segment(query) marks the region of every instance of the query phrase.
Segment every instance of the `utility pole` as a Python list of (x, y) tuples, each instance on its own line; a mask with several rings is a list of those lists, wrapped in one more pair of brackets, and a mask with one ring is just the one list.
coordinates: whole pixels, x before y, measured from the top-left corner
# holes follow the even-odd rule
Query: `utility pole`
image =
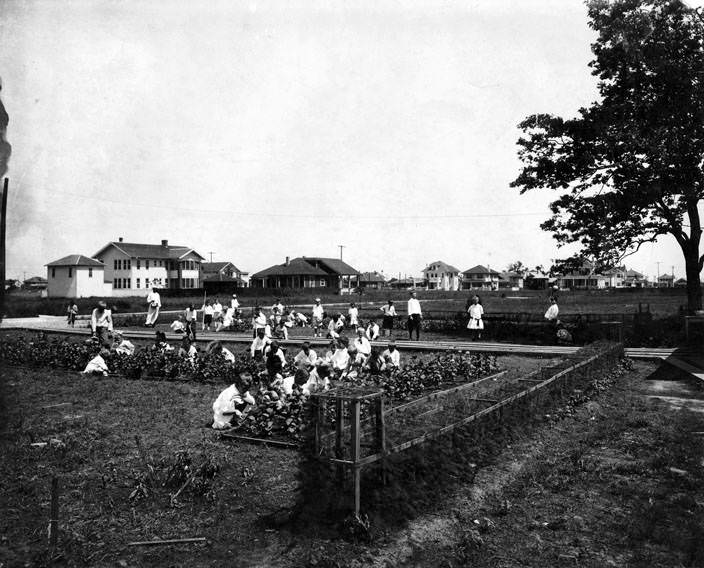
[(657, 269), (657, 274), (656, 287), (659, 287), (660, 269), (660, 267), (661, 261), (656, 261)]
[(212, 264), (213, 260), (213, 254), (216, 252), (212, 251), (208, 251), (207, 255), (208, 253), (210, 256), (210, 261)]
[(347, 247), (344, 245), (338, 245), (338, 246), (340, 250), (340, 259), (342, 262), (343, 258), (343, 249)]
[[(6, 222), (7, 204), (9, 181), (7, 177), (4, 180), (2, 196), (0, 203), (0, 279), (1, 283), (0, 292), (0, 321), (4, 312), (5, 289), (6, 267)], [(2, 108), (1, 102), (0, 104), (0, 108)]]

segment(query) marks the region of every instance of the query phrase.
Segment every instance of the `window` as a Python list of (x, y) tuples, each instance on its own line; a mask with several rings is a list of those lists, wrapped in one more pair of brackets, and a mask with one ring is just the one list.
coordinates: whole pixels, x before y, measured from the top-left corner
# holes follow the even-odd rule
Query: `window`
[(51, 278), (55, 278), (55, 268), (52, 267), (51, 272)]
[(117, 289), (121, 288), (120, 287), (120, 279), (117, 279), (117, 277), (114, 281), (114, 287)]
[(145, 288), (149, 288), (149, 284), (150, 282), (149, 278), (146, 278), (145, 281)]
[(131, 279), (125, 279), (126, 284), (126, 288), (131, 288)]
[(68, 278), (72, 278), (72, 267), (69, 267), (68, 270)]
[(181, 288), (185, 288), (185, 280), (183, 277), (181, 280)]
[(150, 266), (149, 264), (149, 260), (145, 260), (145, 268), (148, 270)]
[(125, 261), (126, 266), (124, 267), (127, 269), (131, 269), (131, 259)]
[(319, 284), (320, 287), (325, 287), (326, 285), (326, 281), (324, 279), (320, 279)]
[(140, 287), (140, 278), (136, 278), (136, 288), (139, 289)]
[(139, 269), (141, 268), (141, 261), (142, 260), (138, 259), (136, 261), (136, 268)]
[(88, 272), (88, 277), (91, 278), (93, 277), (93, 269), (89, 267)]

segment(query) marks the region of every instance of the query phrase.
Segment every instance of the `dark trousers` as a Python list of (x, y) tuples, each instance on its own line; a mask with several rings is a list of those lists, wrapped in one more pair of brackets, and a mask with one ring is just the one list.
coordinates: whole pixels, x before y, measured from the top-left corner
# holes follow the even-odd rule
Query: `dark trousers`
[(193, 319), (186, 322), (186, 335), (192, 340), (190, 341), (195, 341), (196, 339), (196, 333), (197, 323), (195, 319)]
[(411, 314), (408, 319), (408, 324), (409, 339), (412, 339), (414, 328), (416, 333), (416, 340), (419, 340), (420, 329), (421, 325), (421, 318), (420, 314)]
[(96, 327), (94, 335), (98, 340), (101, 346), (108, 348), (111, 346), (111, 342), (108, 336), (108, 327)]

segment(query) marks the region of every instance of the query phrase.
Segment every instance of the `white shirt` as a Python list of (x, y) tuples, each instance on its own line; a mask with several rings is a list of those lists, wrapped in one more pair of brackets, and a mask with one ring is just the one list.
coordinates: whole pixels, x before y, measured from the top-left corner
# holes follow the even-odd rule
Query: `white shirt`
[(197, 321), (197, 311), (196, 309), (190, 310), (190, 308), (186, 308), (185, 311), (185, 315), (186, 321)]
[(259, 351), (263, 354), (265, 349), (269, 344), (271, 342), (270, 338), (265, 335), (262, 339), (259, 336), (255, 337), (250, 347), (250, 352), (252, 357), (254, 357), (256, 352)]
[(222, 304), (218, 303), (213, 304), (213, 309), (214, 313), (221, 313), (223, 308)]
[(302, 386), (302, 391), (304, 394), (308, 394), (319, 391), (326, 390), (330, 389), (330, 380), (326, 377), (321, 379), (315, 368), (310, 373), (308, 381)]
[(365, 334), (367, 338), (371, 341), (376, 340), (379, 336), (379, 326), (376, 322), (372, 324), (370, 323), (366, 330)]
[(313, 306), (313, 308), (312, 313), (314, 318), (321, 320), (323, 319), (324, 308), (321, 304), (317, 304)]
[(341, 349), (337, 349), (334, 353), (331, 350), (327, 352), (325, 357), (326, 361), (332, 365), (333, 369), (340, 370), (345, 370), (348, 366), (350, 357), (348, 352), (346, 348)]
[(148, 296), (147, 297), (147, 303), (151, 305), (154, 304), (154, 307), (161, 307), (160, 296), (158, 292), (149, 292)]
[(182, 346), (179, 350), (179, 356), (182, 357), (186, 357), (192, 360), (193, 361), (196, 359), (197, 355), (197, 351), (194, 345), (190, 345), (188, 351), (186, 351)]
[(308, 319), (303, 313), (299, 312), (297, 312), (295, 316), (299, 321), (303, 323), (307, 323)]
[(236, 359), (233, 353), (227, 349), (223, 347), (222, 350), (222, 354), (224, 358), (228, 361), (232, 363), (235, 363)]
[(470, 318), (475, 319), (481, 319), (484, 312), (483, 308), (481, 304), (473, 304), (469, 307), (468, 311)]
[(235, 309), (239, 308), (240, 305), (238, 300), (235, 298), (234, 297), (231, 301), (231, 306), (234, 310)]
[(359, 311), (357, 307), (350, 307), (348, 310), (348, 315), (350, 319), (350, 324), (352, 325), (356, 325), (358, 321), (358, 317)]
[(279, 302), (278, 304), (274, 304), (272, 307), (272, 312), (277, 312), (280, 314), (282, 314), (284, 309), (284, 306)]
[(380, 308), (384, 313), (385, 316), (392, 316), (392, 317), (397, 315), (396, 312), (395, 307), (394, 305), (390, 305), (386, 304), (388, 305), (383, 306)]
[(109, 331), (113, 331), (113, 324), (110, 310), (104, 309), (101, 314), (98, 312), (98, 308), (95, 308), (92, 313), (91, 320), (91, 325), (93, 332), (98, 327), (107, 327)]
[(300, 362), (304, 362), (309, 365), (314, 365), (318, 358), (316, 353), (313, 349), (309, 349), (308, 355), (302, 350), (296, 355), (294, 359), (294, 363), (297, 364)]
[(385, 362), (396, 368), (400, 368), (400, 353), (397, 348), (392, 352), (387, 348), (381, 355)]
[(257, 316), (254, 321), (254, 328), (257, 329), (263, 328), (267, 325), (267, 321), (266, 317), (263, 312), (260, 312)]
[(170, 326), (170, 327), (174, 332), (183, 331), (185, 330), (185, 325), (179, 320), (174, 320)]
[(246, 403), (254, 406), (255, 400), (247, 391), (243, 396), (239, 391), (234, 384), (221, 392), (213, 404), (213, 428), (218, 429), (227, 428), (230, 424), (232, 414), (241, 416), (241, 413), (236, 410), (235, 405)]
[(558, 316), (559, 310), (558, 305), (556, 304), (552, 304), (548, 309), (545, 314), (544, 316), (546, 320), (556, 320)]
[(134, 344), (127, 340), (123, 339), (115, 350), (116, 352), (121, 354), (130, 355), (134, 354), (135, 348)]
[(371, 345), (368, 339), (364, 336), (360, 337), (358, 336), (354, 341), (354, 345), (358, 353), (365, 355), (369, 355), (371, 352)]
[(205, 304), (202, 309), (203, 309), (205, 315), (210, 315), (212, 316), (214, 312), (214, 309), (212, 305), (206, 304)]
[(416, 298), (409, 298), (407, 305), (407, 312), (409, 316), (415, 314), (422, 315), (420, 303)]
[(98, 355), (91, 360), (90, 360), (82, 373), (90, 373), (99, 372), (105, 374), (109, 371), (105, 361), (101, 355)]

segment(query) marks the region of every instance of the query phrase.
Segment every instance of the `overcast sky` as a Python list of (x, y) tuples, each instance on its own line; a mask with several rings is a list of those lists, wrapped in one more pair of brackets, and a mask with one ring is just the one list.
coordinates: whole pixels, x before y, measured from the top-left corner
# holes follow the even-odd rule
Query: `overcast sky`
[[(557, 249), (550, 235), (538, 229), (555, 194), (547, 190), (522, 196), (508, 185), (518, 175), (517, 125), (527, 114), (546, 112), (570, 116), (596, 98), (596, 83), (587, 66), (594, 34), (587, 26), (586, 9), (580, 0), (469, 0), (438, 2), (237, 2), (3, 1), (0, 7), (0, 72), (3, 102), (11, 119), (7, 136), (14, 150), (9, 165), (8, 276), (45, 275), (43, 264), (72, 253), (91, 255), (112, 239), (156, 244), (162, 239), (194, 248), (205, 257), (231, 261), (250, 274), (294, 256), (339, 256), (339, 244), (345, 245), (343, 258), (359, 270), (382, 270), (388, 275), (418, 275), (427, 263), (442, 259), (463, 271), (479, 263), (503, 270), (514, 259), (534, 267), (574, 251)], [(646, 246), (625, 264), (649, 275), (671, 271), (683, 275), (682, 255), (672, 237)]]

